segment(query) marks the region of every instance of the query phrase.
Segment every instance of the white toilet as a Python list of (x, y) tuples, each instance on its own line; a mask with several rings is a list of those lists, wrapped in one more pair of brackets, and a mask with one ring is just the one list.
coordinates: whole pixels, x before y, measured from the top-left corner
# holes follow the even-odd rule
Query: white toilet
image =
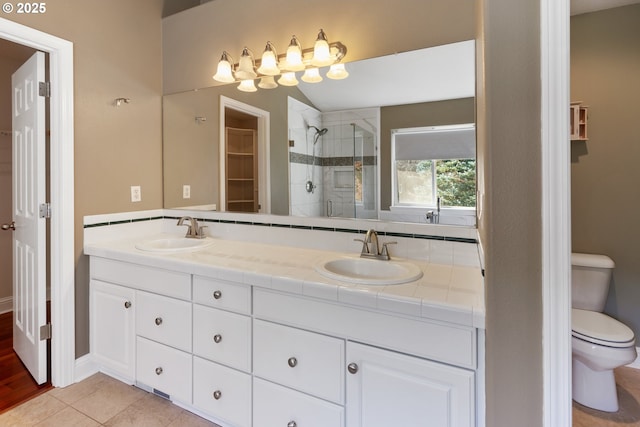
[(572, 259), (572, 373), (573, 399), (582, 405), (602, 411), (613, 412), (618, 411), (618, 400), (613, 369), (633, 362), (636, 357), (635, 340), (633, 331), (622, 323), (602, 313), (607, 297), (614, 262), (608, 257), (603, 255), (583, 254), (573, 253)]

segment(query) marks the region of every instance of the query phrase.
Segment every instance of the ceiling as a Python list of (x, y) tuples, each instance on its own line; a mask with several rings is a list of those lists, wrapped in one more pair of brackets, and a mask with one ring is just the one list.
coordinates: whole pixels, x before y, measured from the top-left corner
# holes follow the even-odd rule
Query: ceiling
[(319, 84), (301, 83), (298, 87), (321, 112), (373, 107), (419, 103), (450, 99), (457, 99), (475, 96), (475, 41), (467, 41), (392, 55), (347, 63), (346, 68), (350, 76), (343, 80), (333, 80), (326, 78)]

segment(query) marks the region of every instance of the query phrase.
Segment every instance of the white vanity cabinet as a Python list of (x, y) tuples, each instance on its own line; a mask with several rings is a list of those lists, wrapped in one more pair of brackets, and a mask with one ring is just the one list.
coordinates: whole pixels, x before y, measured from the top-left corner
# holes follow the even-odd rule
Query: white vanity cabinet
[(135, 381), (135, 366), (134, 362), (135, 348), (135, 291), (129, 288), (108, 283), (98, 280), (92, 279), (90, 283), (90, 327), (91, 333), (90, 346), (94, 361), (102, 371), (131, 384)]
[(475, 425), (474, 395), (475, 389), (474, 372), (370, 346), (349, 342), (347, 346), (347, 398), (346, 402), (347, 426), (352, 427), (424, 426), (437, 427), (469, 427)]
[(225, 427), (483, 427), (484, 423), (476, 421), (478, 383), (483, 376), (478, 362), (479, 330), (471, 325), (388, 312), (372, 307), (363, 307), (225, 280), (225, 271), (215, 271), (216, 278), (168, 270), (91, 256), (91, 351), (98, 368), (106, 373), (167, 397)]

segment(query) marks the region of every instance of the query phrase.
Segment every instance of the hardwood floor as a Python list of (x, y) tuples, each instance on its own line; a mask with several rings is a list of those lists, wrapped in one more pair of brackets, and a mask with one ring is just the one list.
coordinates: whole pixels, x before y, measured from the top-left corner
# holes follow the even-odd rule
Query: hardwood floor
[(30, 375), (16, 354), (13, 350), (13, 325), (12, 312), (0, 314), (0, 413), (8, 410), (52, 388), (49, 381), (44, 384), (39, 386)]

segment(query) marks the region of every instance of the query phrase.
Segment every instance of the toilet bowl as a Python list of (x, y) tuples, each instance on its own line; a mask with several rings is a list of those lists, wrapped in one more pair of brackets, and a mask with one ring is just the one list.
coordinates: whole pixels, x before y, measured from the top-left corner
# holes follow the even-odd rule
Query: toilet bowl
[(573, 253), (572, 258), (572, 379), (573, 388), (572, 396), (575, 401), (585, 406), (602, 411), (616, 412), (619, 406), (613, 369), (633, 362), (636, 357), (635, 339), (633, 331), (624, 324), (602, 312), (605, 306), (614, 263), (609, 257), (602, 255)]
[(580, 404), (595, 409), (608, 412), (618, 412), (618, 402), (613, 369), (632, 362), (636, 359), (635, 338), (632, 330), (620, 322), (602, 313), (572, 308), (572, 373), (573, 399)]

